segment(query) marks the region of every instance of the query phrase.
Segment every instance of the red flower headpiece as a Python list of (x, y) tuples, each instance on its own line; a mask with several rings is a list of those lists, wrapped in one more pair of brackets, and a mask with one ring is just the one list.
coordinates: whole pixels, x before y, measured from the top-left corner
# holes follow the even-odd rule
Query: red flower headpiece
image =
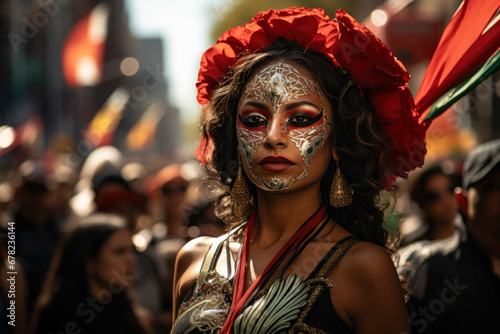
[[(209, 102), (213, 91), (236, 62), (242, 53), (254, 53), (276, 43), (279, 37), (297, 42), (299, 46), (313, 49), (328, 56), (336, 66), (340, 66), (350, 75), (351, 79), (360, 89), (364, 97), (376, 110), (378, 117), (378, 124), (382, 133), (393, 140), (394, 144), (388, 158), (387, 164), (390, 171), (385, 177), (386, 185), (390, 186), (397, 176), (406, 177), (408, 172), (423, 164), (425, 152), (425, 129), (419, 122), (419, 117), (415, 110), (413, 97), (408, 87), (410, 76), (400, 61), (396, 59), (388, 48), (370, 31), (343, 10), (339, 9), (334, 20), (325, 15), (324, 10), (292, 7), (282, 10), (270, 10), (266, 12), (260, 12), (249, 22), (243, 26), (230, 29), (219, 38), (215, 46), (208, 49), (202, 56), (197, 85), (198, 92), (197, 99), (200, 104), (204, 105)], [(209, 141), (201, 140), (196, 154), (201, 163), (206, 163), (210, 158), (213, 147)]]

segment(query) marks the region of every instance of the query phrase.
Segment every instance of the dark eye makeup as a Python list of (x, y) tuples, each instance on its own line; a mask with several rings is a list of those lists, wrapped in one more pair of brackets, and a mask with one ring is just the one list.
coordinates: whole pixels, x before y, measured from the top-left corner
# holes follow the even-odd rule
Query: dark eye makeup
[(264, 116), (259, 113), (249, 113), (244, 116), (238, 114), (238, 117), (240, 121), (244, 126), (249, 127), (257, 127), (266, 126), (267, 122), (267, 120)]
[(295, 127), (307, 127), (312, 125), (319, 121), (322, 118), (323, 114), (321, 113), (315, 116), (312, 116), (306, 113), (294, 113), (285, 124)]
[[(306, 113), (295, 113), (287, 120), (286, 125), (294, 127), (307, 127), (312, 125), (319, 121), (322, 118), (323, 114), (321, 113), (315, 116), (312, 116)], [(238, 114), (238, 118), (243, 125), (247, 127), (257, 127), (266, 126), (268, 121), (262, 114), (258, 113), (249, 113), (245, 115)]]

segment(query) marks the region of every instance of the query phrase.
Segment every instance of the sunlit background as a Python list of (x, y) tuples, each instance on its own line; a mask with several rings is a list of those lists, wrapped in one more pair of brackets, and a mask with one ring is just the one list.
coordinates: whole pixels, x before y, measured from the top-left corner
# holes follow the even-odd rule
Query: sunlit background
[[(125, 154), (130, 161), (140, 161), (153, 170), (169, 162), (182, 162), (192, 159), (199, 135), (198, 127), (200, 108), (196, 102), (195, 85), (200, 56), (225, 30), (248, 21), (257, 11), (294, 5), (325, 8), (328, 15), (333, 16), (337, 8), (343, 8), (374, 31), (404, 63), (412, 75), (411, 90), (416, 92), (423, 73), (444, 28), (459, 4), (460, 0), (342, 0), (332, 1), (196, 0), (0, 0), (2, 41), (0, 90), (0, 164), (2, 181), (24, 160), (46, 158), (76, 169), (95, 148), (112, 144)], [(453, 110), (434, 123), (428, 135), (429, 157), (461, 156), (477, 143), (499, 136), (499, 117), (492, 111), (499, 106), (499, 86), (494, 76), (480, 87), (482, 91), (471, 94), (454, 106)]]
[[(194, 154), (200, 136), (199, 125), (201, 107), (197, 104), (195, 84), (201, 55), (228, 29), (248, 22), (257, 12), (294, 6), (323, 8), (333, 18), (337, 9), (342, 8), (371, 29), (405, 65), (411, 75), (410, 88), (415, 96), (443, 31), (462, 0), (0, 0), (0, 247), (1, 277), (7, 273), (7, 234), (2, 228), (9, 227), (9, 247), (15, 234), (16, 287), (22, 290), (24, 270), (26, 274), (27, 299), (19, 289), (16, 298), (17, 330), (22, 331), (24, 301), (27, 315), (46, 301), (55, 288), (46, 277), (58, 243), (74, 222), (103, 212), (117, 214), (126, 220), (136, 249), (138, 268), (133, 295), (157, 333), (170, 333), (175, 258), (180, 247), (196, 236), (218, 236), (224, 232), (224, 224), (214, 212), (229, 211), (227, 199), (217, 202), (229, 189), (204, 173)], [(427, 132), (427, 162), (438, 162), (447, 175), (453, 175), (453, 182), (440, 183), (444, 189), (426, 192), (450, 203), (467, 153), (478, 144), (500, 137), (500, 75), (498, 71), (435, 119)], [(498, 41), (500, 15), (495, 0), (491, 0), (486, 15), (469, 15), (482, 20), (468, 39), (461, 33), (452, 35), (453, 54), (459, 64), (450, 61), (450, 57), (438, 57), (449, 66), (438, 74), (453, 72), (457, 85), (464, 75), (457, 67), (470, 71), (478, 58), (463, 62), (465, 53), (490, 57), (486, 44), (471, 44), (485, 36), (488, 42)], [(411, 172), (408, 181), (397, 179), (395, 196), (379, 196), (382, 202), (388, 201), (385, 224), (392, 237), (397, 232), (415, 239), (426, 228), (424, 212), (410, 198), (412, 179), (418, 179), (418, 172)], [(82, 293), (86, 294), (85, 275), (104, 283), (104, 279), (86, 269), (98, 259), (93, 245), (79, 250), (93, 249), (88, 262), (81, 262), (81, 275), (75, 281), (84, 282)], [(68, 316), (39, 317), (49, 322), (56, 318), (72, 328), (72, 320), (86, 322), (78, 306), (75, 313), (63, 302), (60, 309), (68, 309)], [(117, 315), (110, 322), (112, 326), (135, 320), (117, 311), (104, 311), (101, 315)], [(10, 279), (0, 283), (0, 304), (8, 305), (5, 297)], [(226, 166), (229, 177), (235, 178), (238, 164)], [(54, 268), (64, 267), (62, 257), (55, 255)], [(489, 20), (486, 27), (495, 25), (495, 34), (486, 32), (484, 20)], [(467, 45), (466, 53), (455, 52), (457, 44)], [(479, 9), (484, 10), (484, 0), (471, 0)], [(398, 169), (402, 171), (409, 162), (401, 157)], [(12, 271), (12, 251), (8, 249), (8, 262)], [(460, 29), (470, 25), (454, 19)], [(455, 207), (450, 206), (452, 217), (459, 216)], [(422, 159), (421, 149), (410, 152)], [(114, 307), (109, 296), (105, 304)], [(66, 259), (66, 248), (59, 248)]]

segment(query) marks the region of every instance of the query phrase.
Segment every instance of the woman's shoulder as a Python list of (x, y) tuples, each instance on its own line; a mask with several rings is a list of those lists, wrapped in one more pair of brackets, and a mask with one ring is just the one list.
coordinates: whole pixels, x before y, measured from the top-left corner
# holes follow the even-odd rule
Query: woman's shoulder
[[(370, 242), (359, 240), (352, 234), (340, 226), (339, 225), (332, 233), (331, 239), (334, 241), (333, 248), (337, 248), (337, 252), (343, 254), (335, 266), (334, 270), (330, 271), (330, 279), (339, 272), (342, 276), (351, 277), (357, 277), (366, 278), (366, 276), (373, 277), (385, 273), (391, 273), (395, 272), (395, 267), (390, 252), (385, 248)], [(347, 246), (347, 251), (344, 250)]]
[(388, 313), (399, 314), (404, 318), (403, 310), (405, 310), (401, 284), (389, 251), (384, 248), (368, 242), (360, 241), (351, 247), (329, 276), (334, 284), (331, 294), (332, 301), (341, 319), (352, 327), (361, 327), (368, 328), (382, 319), (391, 318)]
[(204, 237), (199, 237), (192, 240), (186, 243), (180, 250), (177, 255), (177, 259), (193, 260), (200, 257), (204, 256), (215, 240), (217, 238), (202, 236)]
[(381, 292), (390, 286), (396, 283), (399, 285), (399, 279), (392, 259), (389, 251), (384, 248), (369, 242), (359, 241), (350, 248), (329, 275), (329, 278), (333, 281), (341, 284), (343, 292), (336, 292), (343, 294), (359, 295), (360, 300), (368, 294), (372, 294), (376, 291)]
[[(235, 233), (229, 232), (217, 238), (215, 237), (207, 237), (207, 236), (195, 238), (184, 245), (177, 254), (176, 265), (181, 265), (181, 262), (187, 262), (188, 264), (202, 260), (211, 248), (212, 244), (213, 245), (219, 244), (227, 240), (230, 235)], [(231, 240), (231, 249), (236, 244)]]
[(350, 250), (346, 253), (342, 262), (342, 265), (344, 269), (349, 276), (358, 277), (363, 280), (373, 280), (382, 279), (387, 275), (393, 275), (395, 272), (395, 268), (394, 263), (388, 250), (384, 248), (369, 242), (361, 241), (353, 245)]
[(208, 253), (213, 245), (224, 238), (204, 237), (200, 237), (192, 240), (182, 247), (177, 256), (176, 260), (174, 278), (174, 308), (177, 309), (184, 298), (195, 283), (199, 276), (204, 262)]
[(211, 237), (199, 237), (190, 241), (183, 246), (178, 253), (176, 259), (176, 272), (181, 273), (187, 272), (189, 268), (196, 267), (194, 271), (200, 271), (202, 263), (204, 258), (211, 246), (217, 238)]
[(178, 253), (176, 258), (174, 278), (174, 307), (177, 309), (184, 297), (196, 280), (199, 274), (205, 255), (216, 238), (209, 237), (200, 237), (190, 241), (182, 247)]

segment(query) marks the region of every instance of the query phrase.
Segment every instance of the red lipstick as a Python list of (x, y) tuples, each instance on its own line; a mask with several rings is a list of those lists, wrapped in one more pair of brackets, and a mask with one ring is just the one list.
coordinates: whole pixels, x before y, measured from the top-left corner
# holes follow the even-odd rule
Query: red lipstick
[(261, 168), (267, 171), (274, 172), (279, 172), (287, 169), (297, 164), (284, 157), (280, 156), (268, 156), (264, 158), (257, 164), (261, 167)]

